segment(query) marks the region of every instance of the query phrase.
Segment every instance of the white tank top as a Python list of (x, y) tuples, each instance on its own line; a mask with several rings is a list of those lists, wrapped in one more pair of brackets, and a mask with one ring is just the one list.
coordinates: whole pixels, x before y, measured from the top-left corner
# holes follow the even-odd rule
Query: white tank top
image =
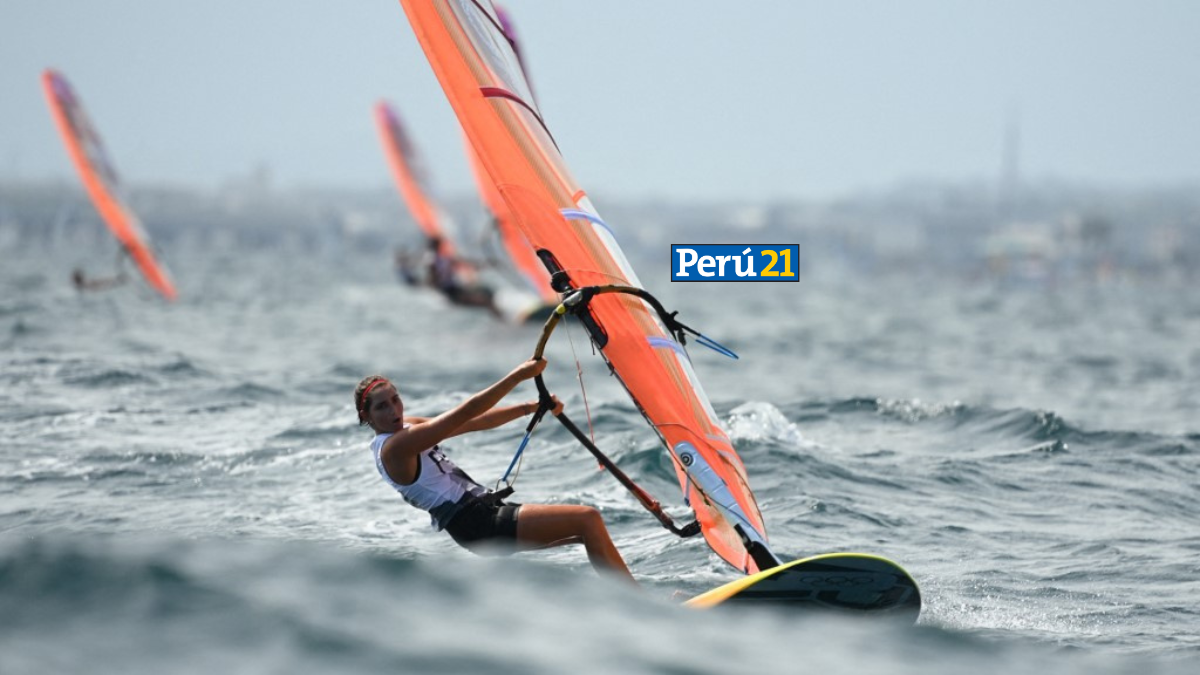
[(418, 475), (412, 484), (402, 485), (393, 480), (386, 471), (381, 458), (381, 449), (392, 433), (383, 433), (376, 436), (371, 443), (377, 469), (384, 480), (402, 495), (405, 501), (431, 514), (431, 526), (436, 530), (442, 530), (463, 505), (461, 501), (466, 494), (481, 496), (488, 491), (477, 483), (445, 456), (438, 445), (424, 451), (419, 455)]

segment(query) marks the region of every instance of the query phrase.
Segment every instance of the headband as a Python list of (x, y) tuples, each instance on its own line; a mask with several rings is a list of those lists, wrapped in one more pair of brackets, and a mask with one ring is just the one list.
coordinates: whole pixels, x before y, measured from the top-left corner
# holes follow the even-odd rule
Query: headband
[(390, 384), (386, 378), (381, 378), (376, 380), (367, 386), (364, 390), (361, 399), (359, 412), (360, 418), (364, 417), (365, 415), (368, 398), (371, 392), (377, 385), (384, 384)]

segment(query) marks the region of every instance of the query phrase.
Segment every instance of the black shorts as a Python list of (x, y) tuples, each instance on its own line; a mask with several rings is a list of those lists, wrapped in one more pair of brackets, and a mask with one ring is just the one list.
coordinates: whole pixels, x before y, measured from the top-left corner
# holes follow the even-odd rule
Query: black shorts
[(517, 521), (520, 504), (506, 504), (502, 502), (491, 504), (477, 500), (471, 500), (446, 524), (444, 528), (458, 544), (469, 550), (476, 551), (480, 548), (495, 550), (497, 546), (515, 549), (517, 530)]

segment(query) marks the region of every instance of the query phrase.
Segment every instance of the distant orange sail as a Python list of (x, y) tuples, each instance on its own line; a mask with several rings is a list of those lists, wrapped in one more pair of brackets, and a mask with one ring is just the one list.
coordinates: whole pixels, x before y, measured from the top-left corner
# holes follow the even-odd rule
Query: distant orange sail
[(429, 182), (423, 163), (415, 146), (410, 140), (396, 111), (385, 101), (379, 101), (375, 107), (375, 119), (385, 153), (396, 185), (418, 226), (428, 238), (440, 238), (441, 254), (451, 258), (455, 257), (455, 248), (443, 225), (443, 216), (431, 193)]
[(115, 237), (124, 248), (148, 283), (168, 300), (176, 300), (177, 292), (165, 266), (157, 260), (148, 242), (148, 238), (137, 217), (122, 198), (118, 179), (99, 136), (86, 114), (81, 102), (66, 79), (56, 71), (48, 69), (42, 74), (42, 84), (60, 134), (81, 177), (91, 201)]
[[(560, 271), (573, 289), (614, 284), (642, 287), (613, 233), (572, 178), (534, 100), (520, 64), (492, 6), (487, 0), (401, 0), (409, 21), (483, 167), (517, 224), (550, 271)], [(748, 574), (759, 570), (748, 549), (752, 545), (767, 546), (766, 530), (744, 467), (694, 373), (688, 355), (646, 301), (630, 294), (597, 294), (587, 306), (592, 339), (670, 452), (685, 500), (693, 508), (707, 543), (721, 558)]]

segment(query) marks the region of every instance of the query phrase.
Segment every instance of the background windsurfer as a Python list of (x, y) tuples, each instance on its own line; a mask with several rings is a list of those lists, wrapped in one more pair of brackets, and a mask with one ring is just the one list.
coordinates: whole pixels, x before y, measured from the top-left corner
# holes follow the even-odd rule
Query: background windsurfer
[(71, 280), (76, 289), (80, 291), (90, 290), (88, 291), (103, 290), (122, 285), (128, 280), (124, 267), (124, 263), (127, 256), (126, 249), (122, 248), (118, 251), (117, 260), (117, 274), (112, 277), (87, 278), (82, 268), (77, 267), (72, 271)]
[[(89, 198), (110, 231), (122, 247), (121, 256), (129, 256), (148, 284), (168, 300), (175, 300), (177, 292), (165, 266), (160, 262), (139, 220), (123, 199), (116, 173), (95, 129), (88, 119), (78, 98), (63, 76), (54, 70), (48, 69), (42, 75), (43, 87), (55, 121), (71, 159), (79, 172)], [(108, 287), (124, 281), (124, 272), (110, 280), (87, 280), (80, 269), (72, 278), (77, 288), (90, 290)]]
[(72, 282), (76, 289), (81, 291), (88, 290), (103, 290), (124, 284), (127, 280), (127, 276), (123, 270), (114, 277), (88, 279), (81, 268), (75, 268), (72, 273)]
[(493, 291), (489, 288), (476, 284), (466, 285), (460, 276), (460, 267), (464, 264), (458, 258), (447, 253), (441, 237), (429, 237), (423, 265), (426, 271), (426, 283), (441, 293), (454, 304), (487, 308), (495, 316), (503, 318), (493, 300)]
[(412, 286), (418, 286), (421, 282), (418, 256), (404, 246), (396, 248), (394, 255), (395, 267), (398, 278), (407, 285)]

